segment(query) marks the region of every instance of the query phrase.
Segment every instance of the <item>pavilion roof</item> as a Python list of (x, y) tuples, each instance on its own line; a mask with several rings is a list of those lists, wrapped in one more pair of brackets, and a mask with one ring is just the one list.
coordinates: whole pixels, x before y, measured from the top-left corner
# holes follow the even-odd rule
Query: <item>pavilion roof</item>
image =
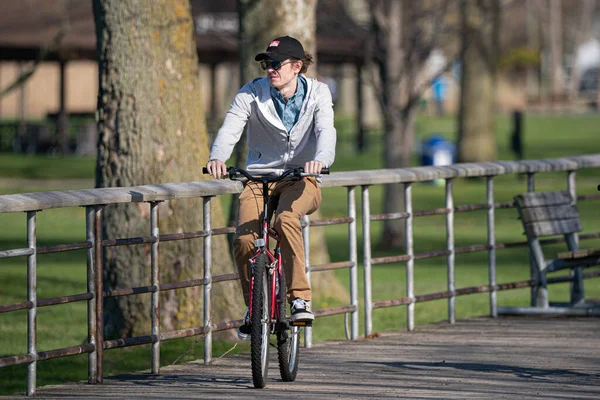
[[(48, 52), (45, 58), (51, 60), (96, 59), (96, 37), (91, 0), (21, 0), (19, 1), (3, 1), (0, 7), (0, 60), (36, 60), (46, 48)], [(191, 0), (193, 17), (196, 24), (196, 41), (201, 61), (207, 63), (237, 60), (237, 21), (236, 0)], [(325, 63), (360, 62), (364, 56), (364, 41), (367, 35), (366, 30), (354, 22), (346, 12), (340, 0), (319, 0), (317, 15), (317, 55), (320, 61)], [(62, 34), (57, 46), (50, 46)]]

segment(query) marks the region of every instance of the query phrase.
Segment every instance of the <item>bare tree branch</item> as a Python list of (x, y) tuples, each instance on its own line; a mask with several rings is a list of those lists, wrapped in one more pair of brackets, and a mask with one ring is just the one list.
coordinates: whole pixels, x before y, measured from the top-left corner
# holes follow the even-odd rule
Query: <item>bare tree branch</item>
[(449, 71), (452, 65), (458, 58), (460, 54), (457, 54), (453, 57), (448, 59), (443, 68), (431, 78), (427, 80), (422, 84), (416, 87), (409, 97), (403, 109), (408, 109), (414, 106), (420, 98), (425, 91), (432, 85), (435, 80), (445, 73)]
[(386, 15), (385, 4), (383, 0), (370, 0), (369, 3), (370, 8), (372, 17), (378, 28), (383, 32), (387, 34), (390, 30), (389, 21)]
[(549, 35), (549, 31), (550, 17), (549, 8), (546, 0), (535, 0), (535, 10), (537, 11), (538, 17), (540, 20), (540, 26), (542, 30), (542, 37), (543, 41), (547, 41)]
[(435, 48), (439, 44), (439, 40), (444, 27), (443, 21), (447, 14), (448, 8), (450, 2), (446, 1), (443, 1), (441, 7), (436, 8), (437, 12), (434, 12), (433, 21), (433, 27), (431, 36), (430, 40), (426, 46), (432, 49)]
[(411, 13), (408, 17), (412, 20), (412, 24), (408, 25), (412, 28), (409, 33), (408, 31), (407, 38), (405, 57), (406, 63), (410, 63), (417, 48), (421, 49), (421, 44), (422, 42), (421, 37), (423, 34), (421, 15), (422, 13), (422, 2), (415, 2), (411, 8)]
[(387, 106), (386, 108), (385, 100), (383, 94), (384, 92), (382, 83), (380, 78), (379, 80), (379, 74), (377, 70), (378, 66), (373, 62), (368, 70), (369, 76), (369, 83), (371, 83), (374, 88), (374, 93), (379, 102), (380, 106), (381, 106), (382, 112), (386, 112)]

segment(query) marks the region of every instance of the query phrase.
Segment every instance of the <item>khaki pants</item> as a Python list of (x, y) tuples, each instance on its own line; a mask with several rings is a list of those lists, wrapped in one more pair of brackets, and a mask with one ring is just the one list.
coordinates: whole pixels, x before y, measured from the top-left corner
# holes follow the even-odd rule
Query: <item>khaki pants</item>
[[(289, 301), (299, 298), (309, 301), (311, 297), (311, 289), (306, 275), (304, 250), (301, 226), (301, 218), (316, 211), (321, 202), (321, 190), (314, 177), (307, 177), (297, 181), (280, 181), (270, 191), (270, 195), (279, 195), (279, 200), (272, 227), (280, 237), (283, 268), (288, 288), (287, 296)], [(263, 212), (262, 184), (249, 182), (244, 189), (239, 198), (239, 216), (234, 245), (234, 252), (243, 292), (245, 303), (249, 306), (250, 292), (249, 274), (250, 266), (249, 259), (254, 253), (254, 240), (259, 237), (260, 228), (259, 223), (259, 215)]]

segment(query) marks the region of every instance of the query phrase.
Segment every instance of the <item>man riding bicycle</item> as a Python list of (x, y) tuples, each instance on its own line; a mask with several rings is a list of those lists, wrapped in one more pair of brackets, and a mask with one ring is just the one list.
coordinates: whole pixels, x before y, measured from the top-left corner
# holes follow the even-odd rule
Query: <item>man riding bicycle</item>
[[(246, 169), (251, 174), (273, 174), (289, 168), (303, 167), (306, 173), (319, 174), (324, 167), (330, 167), (335, 157), (336, 134), (331, 93), (327, 85), (304, 75), (312, 62), (312, 56), (305, 52), (301, 43), (290, 35), (272, 39), (265, 52), (256, 55), (255, 60), (260, 62), (263, 70), (267, 71), (267, 76), (246, 83), (236, 95), (213, 144), (207, 166), (208, 172), (218, 180), (226, 175), (226, 163), (246, 126), (248, 149)], [(277, 183), (271, 190), (271, 196), (279, 196), (273, 228), (280, 237), (283, 267), (288, 288), (287, 299), (291, 306), (291, 320), (295, 322), (315, 320), (311, 308), (311, 290), (306, 274), (301, 225), (301, 218), (316, 211), (321, 201), (320, 182), (314, 177), (305, 177), (300, 180), (285, 180)], [(249, 260), (253, 255), (255, 239), (259, 237), (259, 216), (262, 211), (261, 188), (257, 183), (248, 182), (239, 198), (239, 215), (234, 244), (234, 253), (246, 305), (250, 304)], [(246, 311), (244, 323), (238, 330), (238, 337), (243, 340), (250, 340), (250, 322)]]

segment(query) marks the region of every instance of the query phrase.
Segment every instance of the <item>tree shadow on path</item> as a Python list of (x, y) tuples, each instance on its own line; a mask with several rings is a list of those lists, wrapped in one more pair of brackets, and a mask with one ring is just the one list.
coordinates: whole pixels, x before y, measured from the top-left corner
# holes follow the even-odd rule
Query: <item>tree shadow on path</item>
[(450, 368), (458, 370), (476, 372), (487, 372), (508, 374), (512, 374), (518, 378), (531, 379), (556, 378), (579, 379), (589, 379), (590, 384), (595, 385), (600, 385), (600, 374), (590, 374), (561, 369), (548, 369), (496, 364), (449, 362), (441, 361), (443, 362), (366, 362), (363, 364), (378, 365), (383, 365), (389, 367), (403, 368), (413, 370), (425, 370), (437, 368)]

